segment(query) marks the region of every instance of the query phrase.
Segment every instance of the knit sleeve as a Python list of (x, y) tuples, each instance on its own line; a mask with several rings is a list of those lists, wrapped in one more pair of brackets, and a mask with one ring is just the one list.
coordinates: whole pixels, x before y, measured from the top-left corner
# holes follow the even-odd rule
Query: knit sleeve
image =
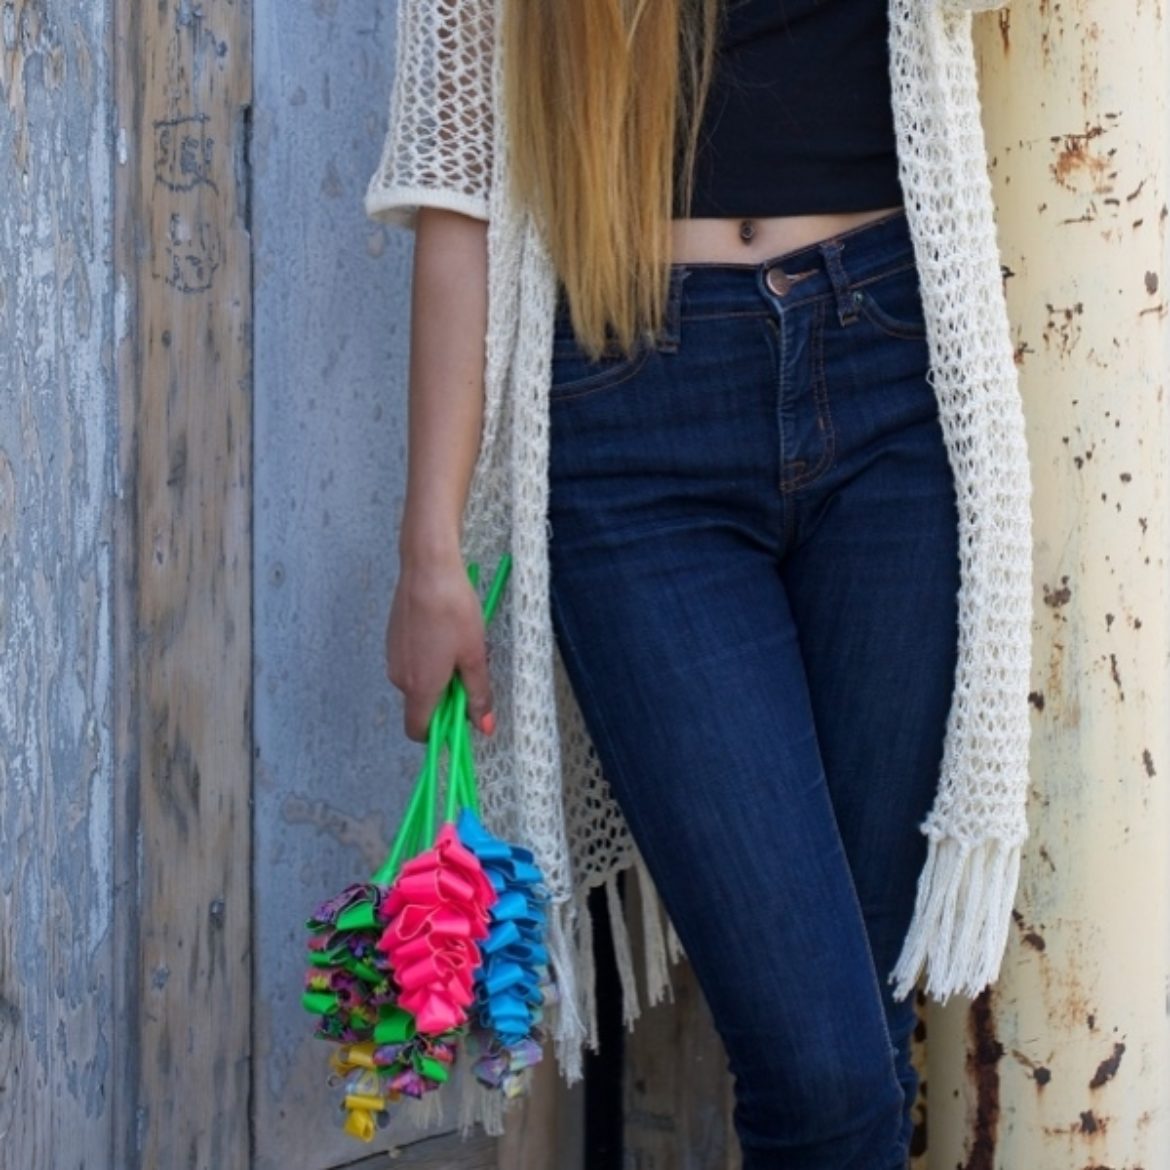
[(397, 0), (395, 71), (389, 99), (389, 120), (379, 164), (369, 182), (364, 201), (367, 216), (413, 230), (420, 205), (448, 208), (485, 220), (489, 217), (489, 191), (492, 160), (493, 104), (492, 84), (495, 25), (493, 0)]

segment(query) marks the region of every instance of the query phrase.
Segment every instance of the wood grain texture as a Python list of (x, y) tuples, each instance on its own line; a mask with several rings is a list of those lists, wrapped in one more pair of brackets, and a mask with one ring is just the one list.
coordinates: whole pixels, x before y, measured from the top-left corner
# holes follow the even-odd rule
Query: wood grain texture
[[(411, 1170), (497, 1170), (497, 1139), (482, 1137), (461, 1140), (455, 1133), (424, 1140), (367, 1158), (345, 1164), (344, 1170), (398, 1170), (405, 1167)], [(544, 1170), (551, 1170), (554, 1165), (550, 1163)]]
[(117, 366), (121, 431), (120, 472), (118, 655), (126, 674), (119, 722), (117, 852), (119, 958), (118, 1167), (184, 1167), (226, 1170), (249, 1166), (251, 666), (250, 491), (250, 245), (246, 223), (245, 134), (251, 82), (250, 5), (242, 0), (142, 4), (137, 0), (114, 0), (117, 140), (115, 255), (120, 302)]
[[(686, 958), (669, 970), (675, 998), (645, 1009), (626, 1041), (624, 1080), (625, 1119), (624, 1134), (624, 1165), (632, 1170), (739, 1170), (742, 1161), (732, 1122), (734, 1088), (722, 1042), (714, 1027), (708, 1006)], [(643, 931), (636, 883), (627, 884), (628, 919), (636, 970), (642, 970)]]
[(110, 362), (114, 290), (107, 271), (111, 210), (108, 140), (110, 64), (105, 5), (87, 0), (11, 0), (0, 7), (0, 1166), (23, 1170), (66, 1170), (111, 1164), (112, 1092), (112, 797), (111, 533), (114, 436)]
[(547, 1170), (550, 1166), (562, 1170), (584, 1170), (585, 1132), (585, 1086), (583, 1081), (567, 1087), (555, 1063), (552, 1040), (547, 1040), (544, 1059), (534, 1070), (529, 1095), (514, 1104), (505, 1116), (505, 1134), (499, 1139), (498, 1170)]

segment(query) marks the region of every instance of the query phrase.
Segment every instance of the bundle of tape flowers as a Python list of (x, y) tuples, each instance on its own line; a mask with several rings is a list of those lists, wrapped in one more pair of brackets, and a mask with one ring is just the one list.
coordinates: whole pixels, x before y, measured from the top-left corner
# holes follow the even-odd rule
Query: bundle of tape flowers
[[(387, 859), (367, 882), (354, 884), (320, 905), (307, 924), (311, 934), (302, 1005), (318, 1019), (315, 1034), (339, 1045), (331, 1055), (332, 1080), (344, 1082), (343, 1110), (345, 1131), (367, 1142), (390, 1121), (390, 1106), (407, 1098), (419, 1099), (447, 1082), (462, 1049), (479, 1084), (510, 1099), (526, 1092), (531, 1068), (543, 1055), (542, 1008), (555, 998), (545, 943), (547, 892), (530, 850), (497, 839), (481, 823), (466, 709), (467, 694), (457, 674), (450, 681), (430, 721), (424, 761)], [(484, 601), (485, 622), (494, 614), (510, 568), (510, 557), (503, 556)], [(443, 823), (435, 830), (442, 748), (449, 750)], [(467, 566), (473, 585), (479, 584), (476, 564)]]

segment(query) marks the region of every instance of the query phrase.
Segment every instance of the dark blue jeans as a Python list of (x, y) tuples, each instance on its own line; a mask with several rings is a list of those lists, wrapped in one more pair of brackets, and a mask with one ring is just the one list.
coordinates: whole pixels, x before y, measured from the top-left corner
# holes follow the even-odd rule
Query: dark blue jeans
[(735, 1122), (746, 1170), (904, 1170), (916, 1080), (908, 1055), (914, 1004), (894, 1001), (888, 980), (908, 925), (926, 844), (918, 829), (936, 789), (956, 658), (959, 571), (954, 487), (930, 384), (922, 308), (906, 219), (902, 213), (760, 264), (693, 263), (673, 266), (667, 324), (655, 345), (590, 362), (575, 342), (562, 302), (558, 307), (550, 411), (551, 604), (555, 635), (602, 765), (688, 955), (727, 1051), (736, 1091)]

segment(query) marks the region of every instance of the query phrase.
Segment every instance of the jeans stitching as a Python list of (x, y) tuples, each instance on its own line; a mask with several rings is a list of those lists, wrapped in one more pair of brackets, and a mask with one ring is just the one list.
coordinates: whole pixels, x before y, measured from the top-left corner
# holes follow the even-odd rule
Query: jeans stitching
[(921, 326), (908, 322), (904, 322), (887, 314), (867, 293), (862, 298), (859, 304), (861, 315), (875, 327), (884, 333), (895, 338), (916, 341), (923, 340), (926, 336), (925, 321)]
[(824, 444), (821, 456), (814, 467), (799, 474), (781, 479), (781, 491), (788, 493), (810, 484), (827, 470), (832, 464), (836, 453), (835, 432), (830, 409), (824, 358), (824, 325), (825, 309), (822, 303), (817, 309), (813, 324), (813, 333), (815, 340), (815, 356), (813, 386), (813, 399), (819, 423), (823, 424), (824, 434)]
[(550, 384), (548, 396), (550, 402), (587, 397), (621, 385), (633, 377), (642, 370), (654, 350), (648, 346), (643, 348), (626, 364), (620, 365), (609, 371), (604, 371), (565, 383), (558, 386)]

